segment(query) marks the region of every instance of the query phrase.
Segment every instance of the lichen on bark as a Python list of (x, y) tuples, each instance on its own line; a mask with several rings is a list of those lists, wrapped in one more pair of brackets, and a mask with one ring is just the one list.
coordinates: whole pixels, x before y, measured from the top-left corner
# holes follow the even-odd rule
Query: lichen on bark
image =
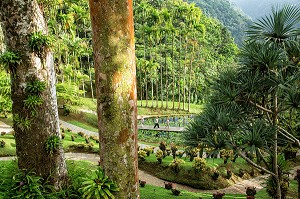
[(92, 23), (95, 72), (99, 126), (100, 150), (100, 157), (101, 165), (108, 176), (118, 184), (120, 191), (116, 193), (116, 198), (122, 199), (135, 198), (139, 198), (137, 167), (137, 124), (136, 119), (137, 115), (136, 102), (136, 76), (134, 46), (132, 0), (90, 0), (90, 10)]

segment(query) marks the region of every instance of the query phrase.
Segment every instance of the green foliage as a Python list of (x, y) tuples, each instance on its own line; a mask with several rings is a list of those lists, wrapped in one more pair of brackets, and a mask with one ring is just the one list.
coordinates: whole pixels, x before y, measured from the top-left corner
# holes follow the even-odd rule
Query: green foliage
[(86, 178), (81, 187), (80, 190), (83, 193), (82, 198), (85, 199), (91, 198), (100, 199), (102, 198), (107, 199), (113, 199), (115, 198), (113, 194), (111, 193), (114, 192), (119, 191), (119, 188), (118, 188), (116, 183), (108, 179), (108, 178), (104, 173), (100, 166), (90, 178)]
[(25, 90), (28, 94), (35, 95), (40, 95), (46, 88), (46, 83), (39, 80), (32, 80), (34, 81), (29, 81), (26, 86)]
[(225, 0), (217, 0), (213, 1), (207, 0), (189, 0), (188, 2), (194, 3), (201, 8), (205, 14), (206, 14), (219, 20), (231, 33), (231, 34), (234, 38), (235, 43), (241, 46), (246, 36), (244, 32), (245, 28), (247, 28), (251, 23), (251, 19), (249, 18), (243, 13), (236, 8), (230, 1)]
[(142, 149), (143, 150), (139, 150), (138, 153), (138, 157), (140, 160), (145, 161), (146, 155), (147, 157), (147, 152), (146, 151)]
[(156, 159), (157, 159), (159, 163), (161, 163), (164, 156), (164, 155), (163, 151), (159, 149), (158, 151), (157, 149), (156, 155), (155, 153)]
[(7, 195), (11, 198), (29, 199), (30, 198), (43, 199), (50, 195), (50, 193), (54, 191), (54, 187), (51, 186), (40, 177), (36, 175), (36, 173), (25, 170), (20, 170), (18, 173), (13, 176), (11, 183), (12, 186), (8, 191)]
[(1, 71), (0, 69), (0, 113), (2, 113), (6, 116), (7, 113), (11, 112), (12, 104), (11, 98), (10, 96), (11, 94), (10, 79), (9, 75), (4, 71)]
[(185, 161), (184, 160), (179, 158), (177, 158), (173, 159), (173, 161), (169, 164), (169, 168), (170, 166), (174, 171), (178, 173), (183, 163), (184, 165)]
[(0, 143), (0, 147), (3, 148), (5, 147), (6, 143), (4, 140), (1, 140)]
[(31, 126), (31, 120), (27, 118), (23, 118), (23, 117), (17, 114), (16, 113), (13, 117), (14, 125), (18, 128), (23, 131), (25, 130), (29, 130)]
[(47, 140), (45, 144), (45, 149), (47, 153), (51, 156), (57, 151), (62, 144), (61, 139), (60, 140), (59, 136), (55, 135), (51, 135), (53, 136), (50, 136)]
[(32, 96), (31, 94), (30, 97), (29, 95), (25, 101), (24, 99), (24, 106), (29, 109), (36, 110), (37, 107), (43, 104), (43, 99), (42, 99), (38, 96), (34, 95)]
[(41, 56), (46, 49), (49, 48), (53, 40), (51, 37), (52, 36), (45, 35), (40, 31), (39, 31), (31, 34), (30, 37), (29, 46), (31, 47), (32, 51), (36, 53), (40, 56)]
[(206, 169), (207, 168), (207, 164), (205, 159), (204, 158), (196, 157), (195, 156), (193, 166), (192, 166), (195, 170), (200, 171), (202, 171)]
[(5, 70), (10, 72), (14, 74), (15, 71), (17, 67), (21, 62), (21, 57), (19, 53), (10, 51), (6, 51), (0, 55), (0, 65), (2, 65), (5, 69)]

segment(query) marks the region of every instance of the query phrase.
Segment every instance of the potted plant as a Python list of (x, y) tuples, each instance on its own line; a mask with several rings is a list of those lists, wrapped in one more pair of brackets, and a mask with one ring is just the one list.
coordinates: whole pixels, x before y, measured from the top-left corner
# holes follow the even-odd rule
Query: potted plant
[(165, 189), (169, 190), (173, 189), (173, 183), (171, 182), (166, 182), (168, 183), (164, 182), (165, 188)]
[(145, 187), (146, 183), (146, 181), (139, 180), (139, 183), (141, 187)]
[(172, 192), (175, 196), (179, 196), (181, 192), (181, 191), (174, 188), (170, 190), (172, 191)]
[(246, 187), (246, 191), (247, 199), (253, 199), (256, 197), (254, 197), (256, 193), (256, 187), (252, 186), (248, 186), (250, 187)]
[(226, 193), (218, 192), (218, 191), (215, 193), (213, 193), (213, 198), (216, 199), (222, 199), (225, 194)]

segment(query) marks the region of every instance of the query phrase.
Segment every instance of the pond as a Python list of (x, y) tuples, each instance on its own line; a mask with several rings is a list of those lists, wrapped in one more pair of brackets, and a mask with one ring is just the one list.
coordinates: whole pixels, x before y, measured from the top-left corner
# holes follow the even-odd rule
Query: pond
[[(184, 127), (188, 124), (194, 119), (194, 115), (171, 115), (169, 116), (162, 116), (158, 118), (159, 120), (159, 124), (166, 124), (167, 119), (169, 118), (170, 124), (170, 126), (175, 127)], [(144, 118), (144, 125), (154, 125), (156, 117), (146, 117), (148, 118)], [(141, 120), (139, 120), (138, 123), (141, 124)]]

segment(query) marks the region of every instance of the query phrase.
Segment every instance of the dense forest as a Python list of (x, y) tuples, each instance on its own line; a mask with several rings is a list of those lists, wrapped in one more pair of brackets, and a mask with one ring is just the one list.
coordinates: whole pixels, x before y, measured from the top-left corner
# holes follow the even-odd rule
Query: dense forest
[(215, 1), (207, 0), (188, 0), (188, 2), (193, 3), (195, 3), (205, 14), (218, 20), (230, 31), (235, 41), (235, 43), (241, 46), (245, 38), (245, 29), (252, 23), (251, 19), (247, 16), (239, 9), (233, 5), (230, 1), (226, 0), (213, 0)]
[[(228, 30), (215, 19), (205, 16), (197, 6), (179, 0), (171, 1), (154, 0), (156, 1), (134, 0), (134, 7), (137, 73), (138, 83), (138, 99), (147, 101), (143, 106), (157, 107), (157, 100), (165, 100), (163, 106), (184, 109), (188, 109), (189, 105), (183, 105), (203, 101), (208, 93), (208, 82), (214, 76), (226, 65), (232, 65), (238, 50)], [(66, 0), (56, 4), (44, 5), (50, 33), (52, 49), (54, 52), (57, 81), (56, 85), (59, 104), (73, 104), (80, 103), (78, 96), (86, 96), (94, 98), (94, 74), (91, 43), (91, 31), (90, 18), (87, 1), (82, 0), (78, 1)], [(9, 81), (5, 77), (5, 73), (1, 72), (1, 86), (7, 88), (2, 94), (0, 101), (2, 109), (10, 110), (11, 104), (7, 102), (9, 90)], [(176, 101), (182, 102), (179, 108), (167, 104)]]

